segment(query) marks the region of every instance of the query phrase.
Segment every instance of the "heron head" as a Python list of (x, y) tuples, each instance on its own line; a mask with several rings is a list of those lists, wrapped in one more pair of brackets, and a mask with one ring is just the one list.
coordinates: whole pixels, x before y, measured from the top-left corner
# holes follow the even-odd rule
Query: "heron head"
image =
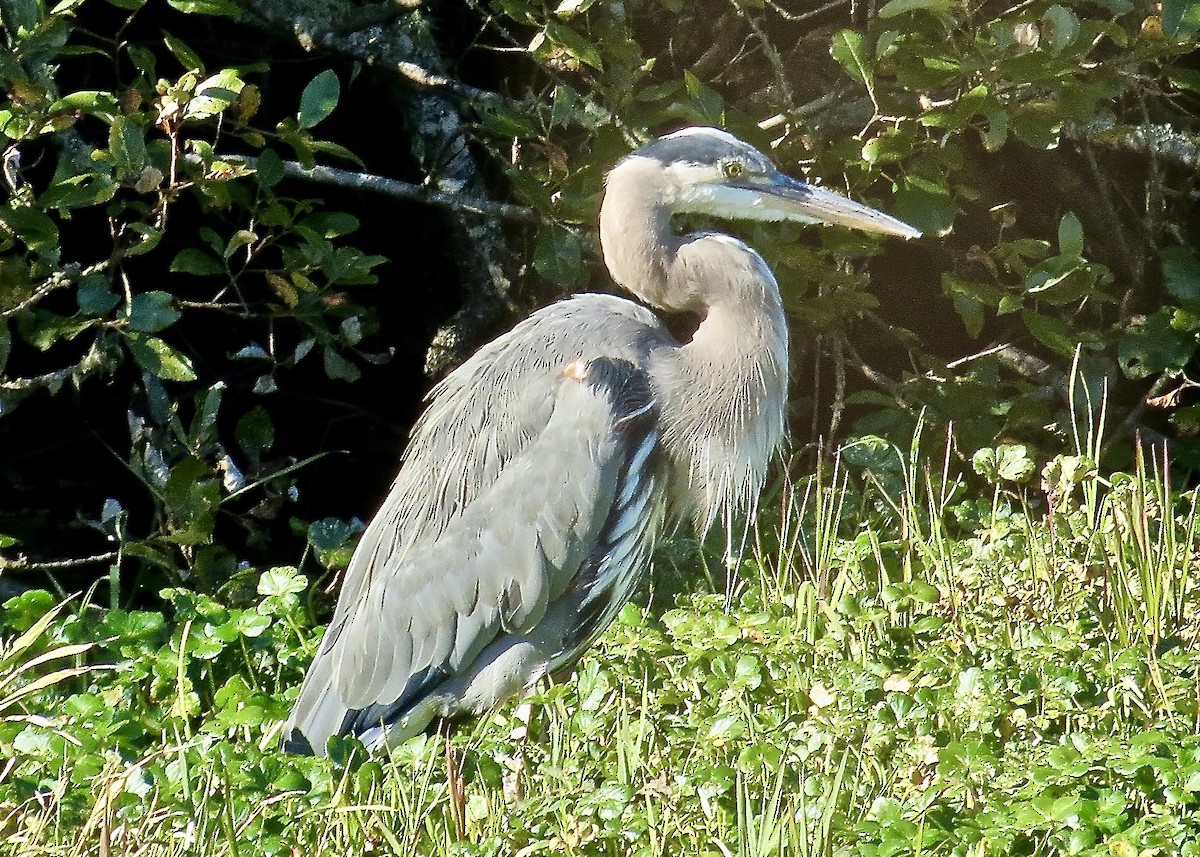
[(630, 157), (650, 159), (659, 165), (666, 193), (664, 201), (673, 212), (704, 214), (725, 219), (836, 224), (859, 230), (895, 236), (908, 239), (920, 236), (920, 231), (897, 219), (823, 188), (794, 179), (778, 170), (770, 159), (753, 147), (725, 131), (709, 127), (691, 127), (657, 139), (637, 149)]

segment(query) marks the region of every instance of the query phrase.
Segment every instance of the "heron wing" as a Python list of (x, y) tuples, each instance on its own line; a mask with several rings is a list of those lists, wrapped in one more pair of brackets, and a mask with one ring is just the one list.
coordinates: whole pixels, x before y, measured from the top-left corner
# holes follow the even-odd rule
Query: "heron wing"
[[(540, 643), (544, 666), (571, 658), (613, 618), (603, 599), (584, 597), (618, 583), (623, 604), (649, 556), (649, 545), (625, 547), (627, 541), (651, 542), (657, 501), (641, 494), (657, 491), (658, 483), (644, 474), (657, 440), (644, 373), (640, 373), (642, 394), (631, 402), (607, 395), (586, 384), (564, 383), (545, 426), (435, 538), (403, 552), (400, 558), (376, 567), (353, 609), (339, 610), (338, 633), (321, 648), (290, 721), (319, 749), (335, 731), (361, 733), (413, 705), (440, 683), (468, 671), (485, 648), (503, 638), (528, 636), (551, 611), (550, 636)], [(641, 563), (635, 570), (615, 569), (614, 560)], [(650, 510), (647, 520), (629, 522)]]
[(332, 650), (350, 613), (357, 610), (376, 577), (402, 565), (405, 555), (430, 543), (496, 479), (511, 460), (538, 438), (548, 422), (554, 403), (554, 390), (559, 374), (570, 362), (583, 358), (613, 357), (644, 367), (651, 350), (674, 343), (669, 333), (652, 312), (627, 300), (610, 295), (584, 294), (554, 304), (531, 315), (506, 334), (487, 344), (431, 391), (429, 405), (413, 429), (401, 469), (379, 511), (368, 526), (346, 572), (338, 604), (321, 650)]

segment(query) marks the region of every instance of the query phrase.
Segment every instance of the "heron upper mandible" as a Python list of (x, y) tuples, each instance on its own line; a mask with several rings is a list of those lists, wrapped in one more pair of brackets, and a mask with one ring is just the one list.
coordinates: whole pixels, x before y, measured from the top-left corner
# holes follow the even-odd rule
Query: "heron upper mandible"
[[(789, 333), (776, 280), (758, 252), (733, 237), (716, 232), (674, 233), (673, 214), (698, 213), (733, 219), (831, 223), (908, 239), (920, 233), (897, 219), (781, 173), (764, 154), (723, 130), (696, 126), (656, 139), (627, 155), (609, 174), (599, 219), (603, 259), (613, 279), (642, 303), (606, 294), (582, 294), (545, 307), (479, 351), (433, 389), (427, 409), (414, 428), (397, 479), (352, 556), (333, 617), (284, 730), (288, 750), (323, 753), (330, 735), (356, 735), (370, 748), (397, 744), (425, 730), (433, 720), (480, 713), (576, 658), (612, 620), (644, 576), (663, 520), (689, 519), (702, 531), (720, 517), (753, 512), (769, 462), (784, 433)], [(700, 319), (689, 341), (679, 341), (647, 306)]]

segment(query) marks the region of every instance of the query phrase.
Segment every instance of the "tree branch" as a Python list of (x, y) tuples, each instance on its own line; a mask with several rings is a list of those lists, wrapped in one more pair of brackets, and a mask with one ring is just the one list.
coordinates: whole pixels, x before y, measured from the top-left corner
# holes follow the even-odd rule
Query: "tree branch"
[(1082, 139), (1097, 145), (1129, 152), (1160, 157), (1174, 165), (1195, 171), (1200, 170), (1200, 142), (1195, 137), (1178, 132), (1168, 124), (1148, 124), (1137, 125), (1117, 124), (1112, 118), (1079, 125), (1072, 123), (1063, 126), (1063, 135), (1069, 138)]
[[(497, 217), (525, 223), (537, 223), (540, 219), (535, 211), (527, 207), (475, 197), (446, 193), (412, 183), (376, 175), (319, 165), (308, 169), (295, 161), (283, 161), (284, 175), (291, 177), (358, 190), (364, 190), (410, 201), (418, 202), (458, 212)], [(257, 168), (258, 157), (235, 155), (218, 155), (222, 161), (243, 164), (252, 168)]]
[(8, 318), (32, 306), (48, 294), (58, 289), (71, 285), (87, 274), (103, 269), (104, 265), (93, 266), (85, 271), (79, 263), (67, 263), (59, 270), (52, 274), (26, 298), (13, 306), (0, 310), (0, 319)]

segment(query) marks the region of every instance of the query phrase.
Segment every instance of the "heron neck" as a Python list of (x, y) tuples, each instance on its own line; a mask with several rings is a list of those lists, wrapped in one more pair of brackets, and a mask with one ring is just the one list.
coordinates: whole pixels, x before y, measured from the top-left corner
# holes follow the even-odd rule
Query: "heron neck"
[(680, 240), (671, 230), (669, 199), (658, 168), (651, 162), (635, 157), (622, 162), (609, 174), (600, 214), (599, 233), (604, 262), (615, 282), (647, 304), (668, 311), (693, 310), (686, 302), (686, 297), (673, 294), (670, 272)]
[(657, 371), (652, 372), (662, 404), (662, 414), (676, 466), (673, 493), (702, 531), (719, 518), (728, 522), (735, 515), (752, 510), (763, 485), (769, 463), (784, 434), (789, 364), (786, 320), (776, 282), (760, 256), (750, 248), (726, 235), (688, 236), (677, 252), (672, 274), (689, 279), (675, 288), (704, 297), (703, 318), (689, 342), (662, 354)]

